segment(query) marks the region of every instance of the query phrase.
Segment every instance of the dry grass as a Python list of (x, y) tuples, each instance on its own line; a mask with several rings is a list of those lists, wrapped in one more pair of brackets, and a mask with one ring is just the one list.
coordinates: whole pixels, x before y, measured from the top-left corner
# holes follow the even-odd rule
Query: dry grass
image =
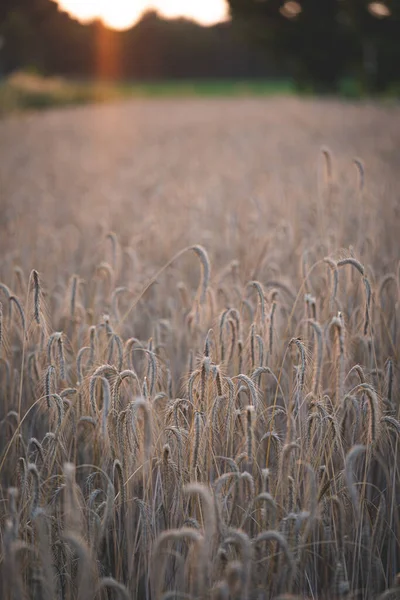
[(399, 360), (399, 161), (400, 123), (398, 110), (291, 99), (260, 101), (152, 101), (26, 116), (0, 123), (1, 264), (0, 447), (1, 597), (5, 599), (206, 598), (239, 600), (277, 598), (398, 598), (400, 565)]
[(96, 83), (72, 81), (61, 77), (43, 77), (39, 75), (22, 72), (15, 72), (0, 83), (0, 117), (10, 113), (28, 110), (37, 110), (63, 106), (110, 102), (122, 99), (128, 95), (129, 91), (127, 87), (103, 83)]

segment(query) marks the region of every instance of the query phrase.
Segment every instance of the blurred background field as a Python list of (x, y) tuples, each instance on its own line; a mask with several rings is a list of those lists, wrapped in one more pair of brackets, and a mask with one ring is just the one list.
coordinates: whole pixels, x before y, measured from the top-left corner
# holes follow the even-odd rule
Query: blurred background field
[(123, 88), (104, 84), (82, 83), (77, 83), (58, 77), (44, 77), (34, 74), (19, 72), (10, 76), (0, 84), (0, 115), (4, 115), (14, 111), (42, 109), (53, 107), (110, 101), (124, 97)]
[[(27, 110), (40, 110), (75, 105), (97, 104), (141, 98), (244, 97), (260, 97), (297, 95), (310, 97), (314, 95), (311, 88), (299, 90), (292, 79), (196, 79), (152, 81), (131, 83), (127, 82), (113, 82), (77, 81), (61, 77), (46, 77), (33, 73), (21, 71), (9, 76), (0, 83), (0, 117)], [(364, 100), (369, 98), (358, 81), (353, 78), (342, 79), (335, 96), (343, 100)], [(399, 88), (394, 85), (385, 92), (375, 96), (375, 100), (397, 103), (400, 97)]]
[(255, 96), (286, 95), (295, 93), (295, 85), (289, 80), (206, 80), (174, 80), (131, 83), (117, 83), (85, 81), (76, 81), (60, 77), (44, 77), (37, 74), (22, 71), (11, 75), (0, 83), (0, 116), (13, 112), (28, 110), (37, 110), (55, 107), (109, 102), (133, 98), (170, 97), (206, 97)]

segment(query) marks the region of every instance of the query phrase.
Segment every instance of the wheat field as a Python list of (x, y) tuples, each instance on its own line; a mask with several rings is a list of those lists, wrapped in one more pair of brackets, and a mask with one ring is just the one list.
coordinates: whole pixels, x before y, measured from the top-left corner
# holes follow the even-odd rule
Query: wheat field
[(1, 534), (0, 587), (3, 600), (103, 600), (112, 598), (145, 600), (254, 600), (294, 598), (400, 599), (400, 409), (399, 376), (400, 328), (399, 181), (400, 113), (397, 107), (290, 98), (250, 99), (150, 100), (24, 115), (0, 121), (0, 341), (0, 518)]

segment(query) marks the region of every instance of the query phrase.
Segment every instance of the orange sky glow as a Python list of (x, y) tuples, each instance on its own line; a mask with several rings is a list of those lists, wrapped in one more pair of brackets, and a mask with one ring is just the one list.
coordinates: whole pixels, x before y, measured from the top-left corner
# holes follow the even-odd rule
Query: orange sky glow
[(106, 25), (116, 29), (126, 29), (133, 25), (140, 17), (143, 12), (148, 9), (155, 9), (166, 17), (173, 17), (182, 16), (193, 19), (205, 25), (212, 24), (226, 19), (228, 14), (226, 0), (221, 0), (58, 0), (60, 7), (81, 21), (87, 21), (100, 17)]

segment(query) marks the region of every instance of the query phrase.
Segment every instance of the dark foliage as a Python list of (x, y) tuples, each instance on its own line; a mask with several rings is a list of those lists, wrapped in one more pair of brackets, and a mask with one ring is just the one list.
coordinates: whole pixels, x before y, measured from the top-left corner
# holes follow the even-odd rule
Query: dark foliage
[[(311, 85), (322, 90), (335, 88), (341, 78), (348, 75), (357, 76), (365, 88), (371, 90), (381, 90), (400, 79), (400, 0), (374, 3), (369, 0), (302, 0), (298, 2), (289, 2), (285, 0), (228, 0), (234, 21), (241, 22), (253, 39), (257, 40), (270, 52), (274, 52), (290, 62), (292, 72), (299, 84)], [(378, 9), (389, 11), (386, 16), (373, 11), (375, 4)]]
[(7, 73), (19, 68), (33, 67), (46, 74), (60, 74), (77, 77), (97, 76), (102, 79), (167, 79), (224, 77), (240, 78), (274, 76), (284, 74), (262, 49), (253, 47), (233, 23), (223, 23), (210, 27), (205, 27), (186, 19), (163, 20), (155, 11), (148, 11), (135, 26), (124, 32), (113, 31), (98, 20), (84, 26), (57, 7), (53, 0), (2, 0), (0, 8), (0, 32), (6, 41), (0, 55), (0, 66)]

